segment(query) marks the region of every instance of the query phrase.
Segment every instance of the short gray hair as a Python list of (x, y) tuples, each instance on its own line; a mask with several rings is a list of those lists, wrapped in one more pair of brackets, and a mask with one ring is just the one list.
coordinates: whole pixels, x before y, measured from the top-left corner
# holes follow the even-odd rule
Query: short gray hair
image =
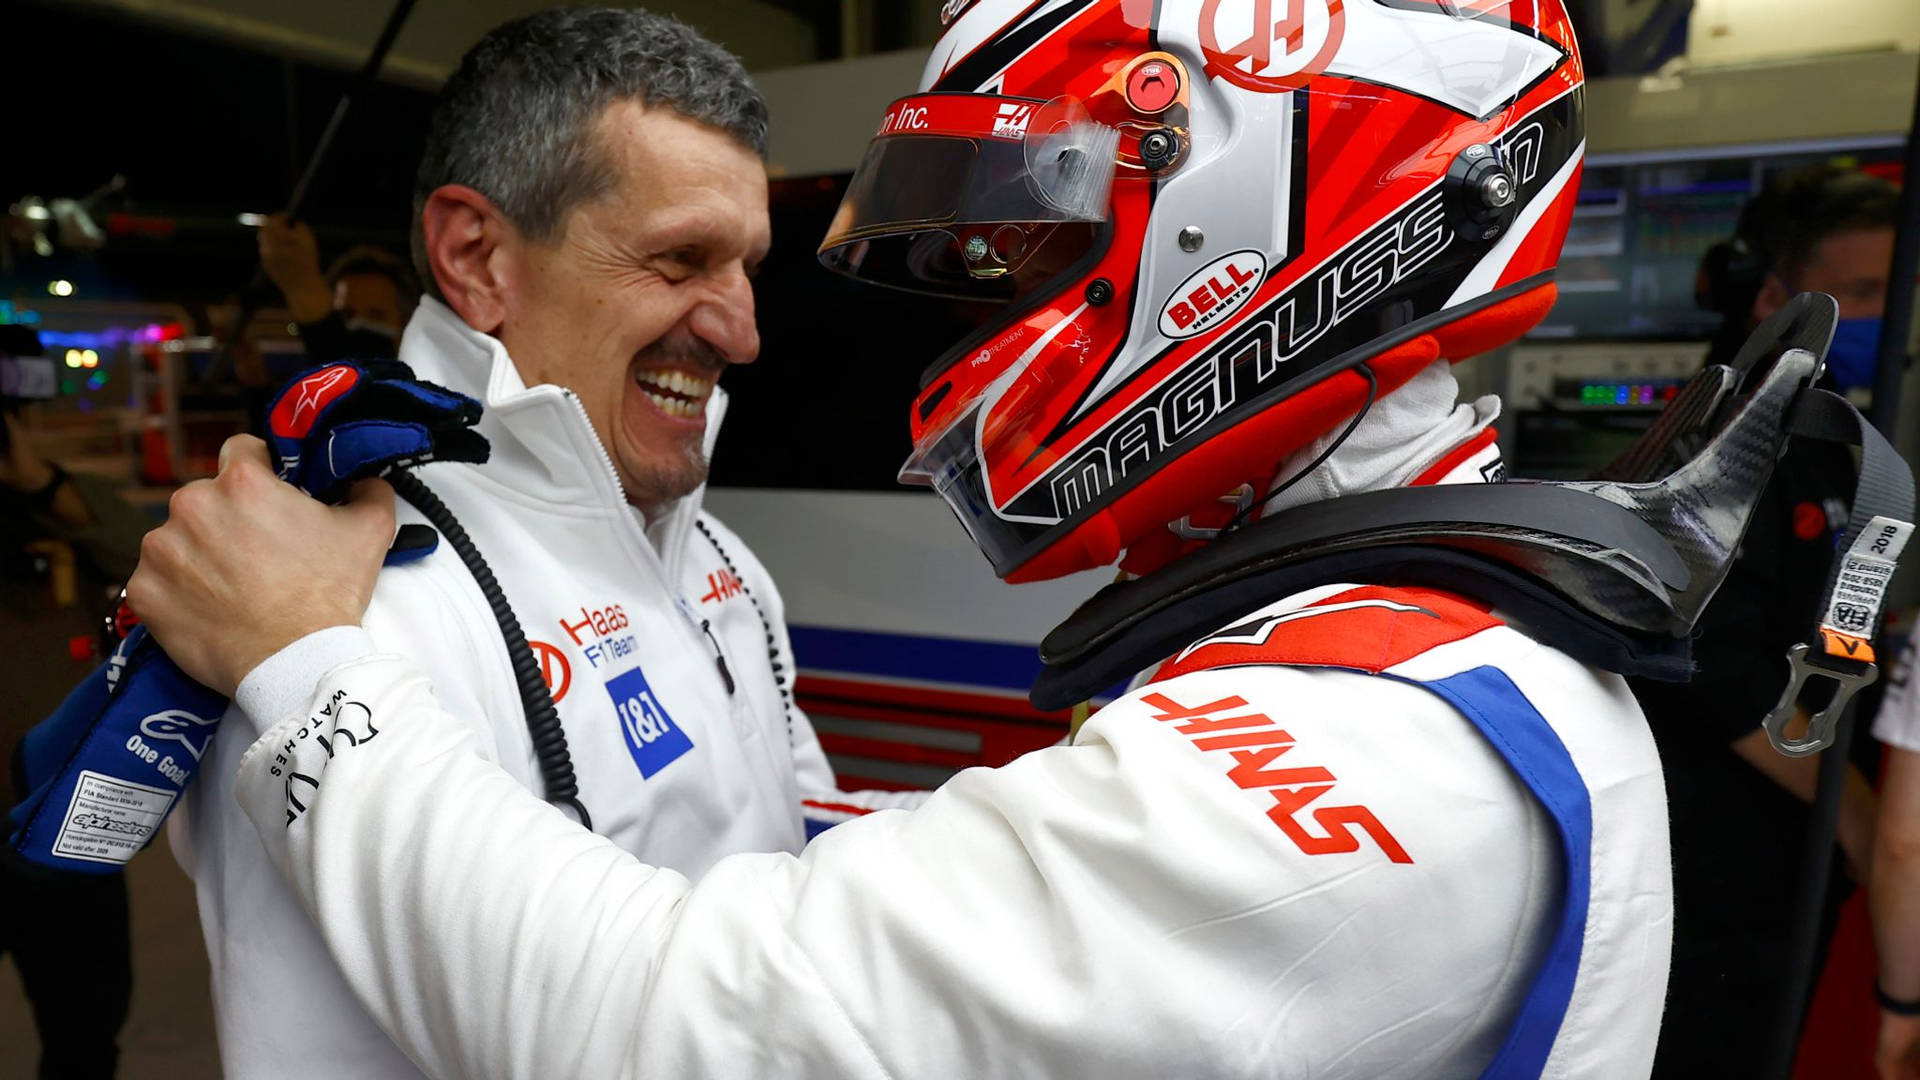
[(626, 100), (664, 108), (728, 134), (765, 158), (768, 107), (738, 58), (676, 19), (638, 9), (561, 8), (514, 19), (492, 30), (473, 46), (441, 90), (413, 191), (412, 257), (421, 282), (436, 298), (440, 293), (426, 254), (421, 216), (429, 194), (448, 183), (470, 186), (491, 200), (518, 229), (535, 240), (552, 239), (573, 207), (610, 189), (618, 178), (604, 148), (597, 145), (594, 125), (607, 106)]

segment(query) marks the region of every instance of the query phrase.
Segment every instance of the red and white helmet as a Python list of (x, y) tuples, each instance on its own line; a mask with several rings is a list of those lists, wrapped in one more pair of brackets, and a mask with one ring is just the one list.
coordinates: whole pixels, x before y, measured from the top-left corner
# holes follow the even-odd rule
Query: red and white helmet
[(911, 415), (915, 450), (901, 478), (934, 486), (1006, 580), (1037, 580), (1113, 563), (1149, 570), (1180, 548), (1171, 526), (1217, 513), (1229, 493), (1265, 493), (1281, 461), (1442, 357), (1459, 360), (1515, 340), (1554, 304), (1553, 274), (1574, 204), (1583, 152), (1583, 71), (1563, 0), (946, 0), (947, 25), (916, 94), (891, 106), (820, 251), (825, 265), (868, 281), (959, 299), (1003, 301), (1001, 312), (927, 371)]

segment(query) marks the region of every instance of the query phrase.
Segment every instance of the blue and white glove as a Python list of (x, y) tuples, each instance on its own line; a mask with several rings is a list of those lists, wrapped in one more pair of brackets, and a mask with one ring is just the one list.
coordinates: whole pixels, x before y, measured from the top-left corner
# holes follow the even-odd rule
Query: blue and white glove
[(327, 503), (337, 501), (355, 480), (436, 460), (484, 463), (490, 450), (485, 438), (472, 428), (482, 415), (479, 401), (415, 378), (410, 368), (397, 360), (331, 364), (297, 377), (280, 393), (268, 414), (268, 442), (279, 477)]
[[(29, 732), (15, 753), (14, 783), (27, 797), (10, 811), (8, 848), (29, 862), (52, 869), (96, 874), (116, 872), (153, 837), (192, 779), (226, 709), (228, 700), (185, 675), (132, 619), (116, 618), (123, 638), (108, 661), (75, 689), (52, 716)], [(278, 475), (318, 498), (335, 502), (356, 480), (435, 460), (484, 463), (490, 446), (474, 428), (482, 409), (475, 400), (414, 378), (410, 369), (395, 360), (364, 364), (335, 364), (304, 374), (283, 389), (269, 415), (269, 445)], [(423, 558), (434, 550), (438, 537), (423, 527), (408, 526), (387, 558), (388, 566)]]

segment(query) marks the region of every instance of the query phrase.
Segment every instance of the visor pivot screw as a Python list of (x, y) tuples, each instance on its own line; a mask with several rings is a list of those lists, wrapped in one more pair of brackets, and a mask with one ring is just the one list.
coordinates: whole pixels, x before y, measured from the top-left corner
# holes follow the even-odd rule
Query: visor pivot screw
[(986, 237), (976, 234), (967, 240), (964, 250), (969, 262), (978, 262), (985, 258), (988, 253), (988, 242)]
[(1512, 204), (1515, 198), (1515, 189), (1511, 178), (1504, 173), (1494, 173), (1483, 180), (1480, 193), (1483, 200), (1489, 208), (1496, 209), (1504, 208)]
[(1094, 307), (1102, 307), (1111, 302), (1114, 296), (1113, 286), (1109, 280), (1104, 278), (1098, 278), (1088, 284), (1085, 294), (1088, 304)]
[(1521, 191), (1508, 159), (1495, 147), (1484, 143), (1469, 146), (1462, 150), (1449, 170), (1445, 185), (1450, 189), (1451, 213), (1461, 236), (1471, 241), (1490, 241), (1505, 233), (1515, 220)]
[(1204, 231), (1196, 226), (1189, 226), (1182, 229), (1178, 237), (1178, 243), (1182, 250), (1188, 253), (1198, 252), (1204, 245), (1206, 237)]
[(1180, 144), (1177, 135), (1169, 129), (1161, 128), (1150, 132), (1141, 137), (1139, 151), (1142, 163), (1149, 170), (1157, 171), (1165, 168), (1171, 164), (1179, 152)]

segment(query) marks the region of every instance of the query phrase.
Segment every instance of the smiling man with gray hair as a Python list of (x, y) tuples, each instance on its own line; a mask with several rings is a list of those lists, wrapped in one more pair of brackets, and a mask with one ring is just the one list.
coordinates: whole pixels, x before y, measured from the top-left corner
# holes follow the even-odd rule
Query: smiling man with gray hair
[[(469, 52), (442, 92), (415, 190), (414, 258), (429, 294), (409, 326), (399, 355), (420, 377), (481, 399), (493, 459), (487, 465), (433, 464), (416, 474), (458, 518), (491, 565), (546, 676), (579, 786), (569, 811), (636, 856), (696, 878), (730, 852), (800, 850), (812, 828), (804, 804), (850, 808), (912, 804), (918, 796), (838, 792), (809, 722), (792, 701), (793, 669), (779, 594), (747, 546), (697, 505), (725, 401), (715, 382), (728, 365), (753, 362), (759, 349), (749, 277), (768, 248), (765, 103), (735, 58), (677, 21), (637, 10), (570, 9), (537, 14), (497, 27)], [(414, 1066), (364, 1012), (234, 800), (233, 780), (255, 718), (303, 708), (312, 686), (297, 675), (372, 640), (417, 661), (505, 771), (539, 793), (556, 740), (533, 736), (493, 607), (459, 558), (445, 546), (419, 563), (383, 571), (364, 625), (316, 633), (265, 665), (259, 639), (230, 635), (208, 650), (240, 683), (234, 707), (171, 838), (196, 883), (211, 960), (223, 1062), (228, 1079), (417, 1076)], [(401, 993), (420, 973), (391, 971), (391, 989)], [(724, 574), (743, 588), (707, 590), (708, 576)], [(207, 627), (224, 625), (218, 603), (201, 614)], [(143, 557), (165, 562), (164, 538)]]

